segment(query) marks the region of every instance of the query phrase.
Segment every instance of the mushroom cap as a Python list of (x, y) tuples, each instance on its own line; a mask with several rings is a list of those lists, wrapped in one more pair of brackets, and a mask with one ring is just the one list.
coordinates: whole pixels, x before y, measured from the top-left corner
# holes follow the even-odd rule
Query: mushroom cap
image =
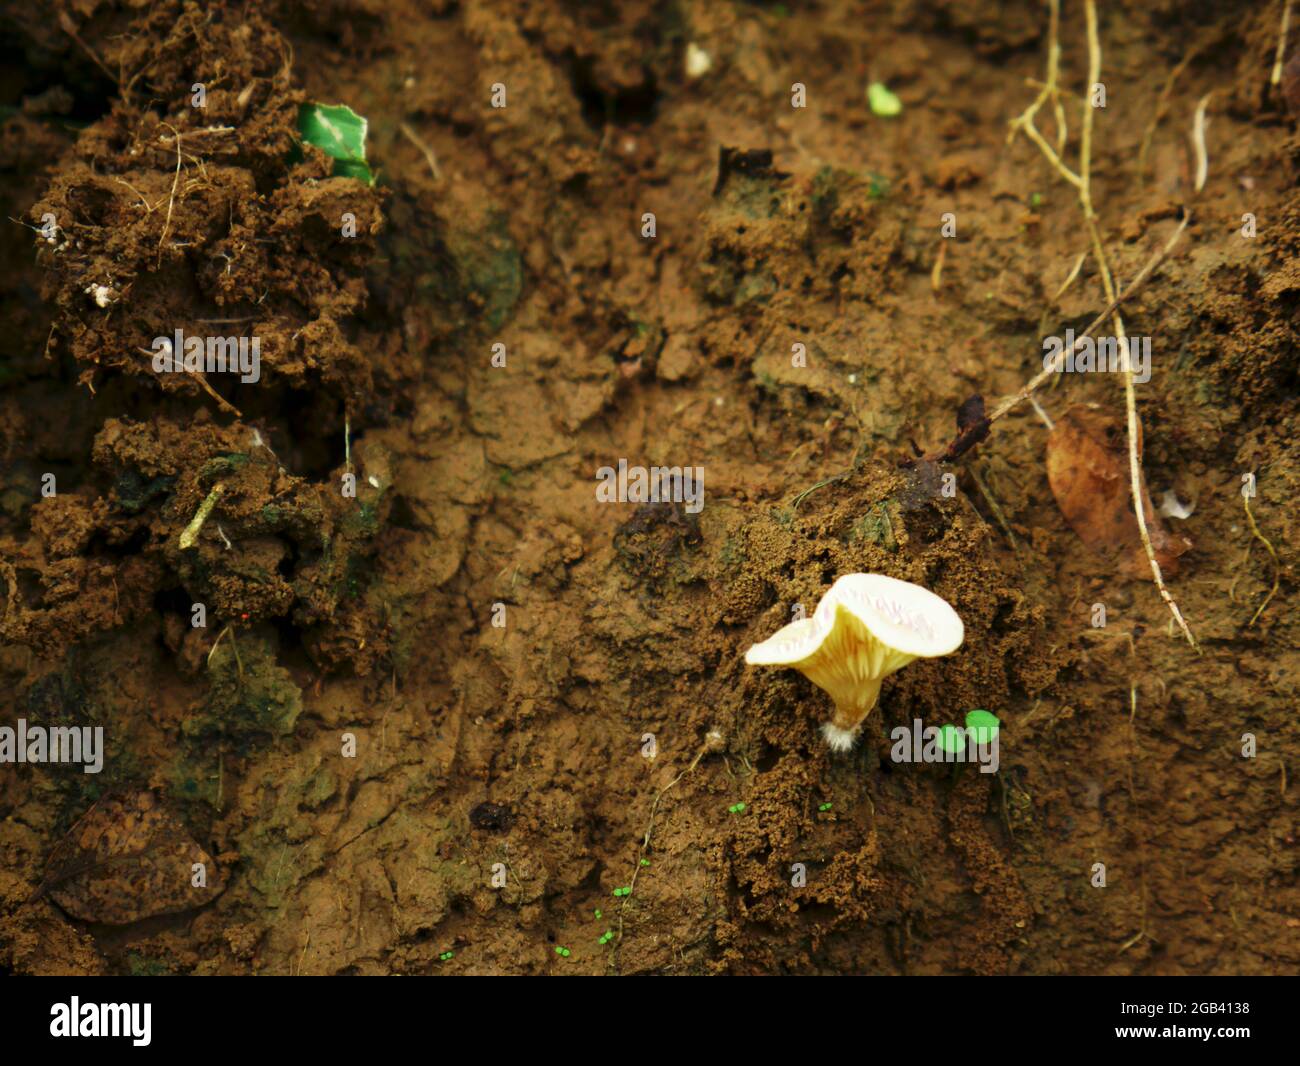
[(794, 621), (746, 652), (745, 661), (752, 665), (781, 665), (797, 667), (818, 655), (837, 628), (844, 636), (830, 643), (876, 646), (860, 674), (867, 677), (884, 677), (916, 658), (947, 655), (960, 646), (964, 638), (964, 624), (948, 602), (921, 586), (879, 574), (858, 574), (840, 576), (821, 600), (812, 617)]

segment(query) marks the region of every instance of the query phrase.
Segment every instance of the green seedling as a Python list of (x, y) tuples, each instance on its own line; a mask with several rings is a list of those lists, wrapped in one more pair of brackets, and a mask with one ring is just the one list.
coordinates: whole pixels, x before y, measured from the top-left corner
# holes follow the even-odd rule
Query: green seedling
[(833, 804), (829, 802), (819, 805), (818, 810), (820, 812), (829, 812), (832, 808)]
[(867, 92), (868, 103), (873, 113), (880, 117), (894, 117), (901, 113), (902, 103), (898, 96), (889, 90), (883, 83), (876, 82), (869, 85)]
[(594, 911), (594, 915), (595, 919), (599, 920), (603, 916), (601, 911), (598, 907)]
[(557, 955), (566, 958), (571, 955), (570, 949), (560, 946), (556, 946), (554, 950)]
[(366, 142), (368, 122), (345, 105), (326, 105), (314, 103), (300, 107), (298, 124), (300, 132), (307, 143), (319, 148), (335, 160), (333, 172), (336, 176), (355, 178), (373, 186), (375, 178), (366, 160)]
[(734, 814), (743, 813), (746, 809), (746, 803), (741, 802), (728, 807), (728, 812)]
[(451, 960), (454, 956), (454, 951), (447, 951), (439, 955), (439, 960), (444, 962)]
[(613, 930), (607, 930), (599, 939), (598, 943), (602, 945), (606, 944), (614, 938), (614, 934)]
[(959, 727), (952, 724), (947, 724), (941, 727), (937, 740), (938, 746), (947, 756), (946, 760), (954, 764), (951, 773), (951, 785), (955, 788), (964, 764), (961, 760), (967, 746), (964, 731)]
[(937, 740), (938, 746), (947, 754), (955, 757), (964, 752), (966, 747), (966, 740), (964, 732), (958, 727), (948, 723), (941, 728)]
[(976, 744), (983, 745), (991, 744), (998, 737), (1000, 729), (1000, 720), (990, 712), (982, 709), (976, 709), (967, 713), (965, 721), (967, 728)]
[(632, 890), (630, 886), (624, 886), (613, 890), (614, 897), (619, 898), (630, 895)]
[(651, 865), (649, 860), (642, 858), (640, 861), (640, 865), (643, 867), (648, 867)]

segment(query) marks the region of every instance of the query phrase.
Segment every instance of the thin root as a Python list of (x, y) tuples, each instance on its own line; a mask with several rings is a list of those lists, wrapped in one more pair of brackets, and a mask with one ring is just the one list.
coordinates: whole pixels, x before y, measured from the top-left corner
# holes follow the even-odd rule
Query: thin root
[(1247, 628), (1252, 627), (1279, 590), (1281, 566), (1279, 558), (1272, 544), (1260, 531), (1251, 511), (1249, 497), (1243, 494), (1243, 503), (1248, 523), (1252, 533), (1266, 548), (1273, 560), (1274, 568), (1274, 577), (1271, 589), (1248, 623)]
[[(1110, 306), (1104, 314), (1110, 315), (1120, 351), (1125, 393), (1131, 490), (1134, 510), (1140, 536), (1158, 592), (1190, 645), (1199, 652), (1200, 648), (1166, 585), (1152, 545), (1142, 502), (1141, 465), (1137, 450), (1138, 423), (1132, 367), (1129, 361), (1126, 330), (1118, 308), (1121, 296), (1116, 288), (1108, 257), (1098, 229), (1091, 191), (1091, 172), (1093, 109), (1089, 100), (1085, 99), (1082, 106), (1083, 123), (1080, 142), (1078, 175), (1074, 175), (1032, 130), (1032, 107), (1027, 121), (1016, 120), (1012, 125), (1012, 133), (1022, 127), (1061, 175), (1077, 187), (1081, 209), (1104, 290)], [(1101, 73), (1101, 52), (1095, 0), (1085, 0), (1085, 17), (1088, 54), (1088, 87), (1098, 85)], [(1017, 396), (994, 412), (990, 422), (1032, 392), (1064, 360), (1065, 352)], [(1191, 217), (1185, 213), (1183, 220), (1164, 250), (1136, 278), (1141, 281), (1171, 249)], [(1052, 43), (1055, 47), (1059, 0), (1051, 0), (1052, 22)], [(1053, 81), (1053, 73), (1049, 70), (1049, 86)], [(1129, 285), (1128, 294), (1132, 293), (1136, 285)]]
[(633, 894), (643, 858), (649, 849), (657, 811), (664, 796), (697, 767), (704, 756), (710, 749), (707, 739), (694, 757), (689, 766), (675, 777), (657, 793), (652, 805), (647, 825), (627, 892), (622, 898), (619, 911), (614, 942), (616, 947), (622, 942), (625, 909)]

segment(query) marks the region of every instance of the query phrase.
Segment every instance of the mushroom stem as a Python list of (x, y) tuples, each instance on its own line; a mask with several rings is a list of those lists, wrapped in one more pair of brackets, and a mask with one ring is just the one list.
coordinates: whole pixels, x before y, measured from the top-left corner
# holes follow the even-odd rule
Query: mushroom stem
[(862, 680), (853, 691), (850, 698), (835, 701), (835, 710), (830, 723), (837, 729), (852, 733), (856, 732), (877, 703), (883, 682), (883, 678)]

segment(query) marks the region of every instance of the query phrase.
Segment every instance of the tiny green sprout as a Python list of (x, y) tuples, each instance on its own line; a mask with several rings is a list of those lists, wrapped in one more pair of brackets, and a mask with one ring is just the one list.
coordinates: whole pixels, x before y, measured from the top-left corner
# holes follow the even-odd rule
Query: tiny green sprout
[(826, 812), (832, 809), (833, 804), (829, 802), (821, 804), (818, 808), (819, 812)]
[(649, 860), (643, 858), (639, 860), (642, 867), (648, 867), (651, 865)]
[(967, 713), (965, 721), (967, 729), (976, 743), (981, 745), (990, 744), (998, 737), (1000, 729), (1000, 720), (989, 711), (981, 709), (975, 709)]
[(598, 907), (594, 911), (594, 915), (595, 919), (599, 920), (603, 916), (601, 911)]
[(875, 82), (870, 84), (867, 90), (867, 98), (871, 109), (874, 114), (881, 117), (894, 117), (901, 113), (902, 107), (902, 101), (882, 83)]
[(728, 807), (728, 812), (733, 814), (742, 813), (746, 810), (746, 803), (741, 802)]
[(630, 886), (624, 886), (613, 890), (614, 897), (619, 898), (630, 895), (632, 890)]
[(556, 946), (554, 950), (556, 954), (566, 958), (570, 956), (571, 952), (570, 949), (560, 946)]
[(440, 961), (447, 961), (451, 960), (454, 956), (454, 951), (447, 951), (440, 954), (439, 957)]
[(298, 127), (305, 141), (320, 149), (335, 160), (334, 175), (359, 179), (374, 185), (374, 176), (366, 160), (366, 141), (368, 122), (345, 105), (313, 104), (303, 104), (299, 109)]
[(613, 939), (615, 933), (611, 930), (607, 930), (599, 939), (599, 944), (604, 945)]
[(964, 751), (966, 747), (965, 735), (960, 728), (948, 723), (941, 728), (937, 739), (940, 748), (945, 752), (954, 755)]
[(1043, 196), (1037, 192), (1033, 192), (1029, 198), (1029, 203), (1032, 208), (1038, 208), (1043, 202)]

